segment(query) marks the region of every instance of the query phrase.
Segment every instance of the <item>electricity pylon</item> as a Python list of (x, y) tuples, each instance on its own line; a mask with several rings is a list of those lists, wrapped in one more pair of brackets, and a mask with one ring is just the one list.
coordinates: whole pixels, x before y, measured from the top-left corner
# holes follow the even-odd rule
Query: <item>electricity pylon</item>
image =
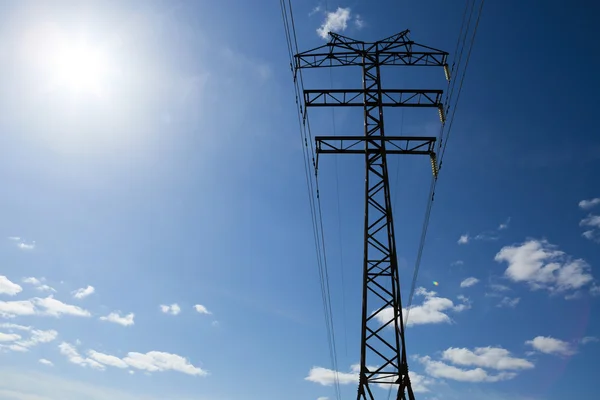
[[(409, 31), (405, 30), (388, 38), (374, 42), (363, 42), (330, 32), (331, 40), (325, 45), (295, 55), (295, 74), (300, 69), (347, 66), (357, 66), (362, 68), (363, 84), (362, 89), (347, 89), (303, 90), (305, 107), (341, 106), (362, 107), (364, 111), (364, 136), (319, 136), (315, 138), (317, 153), (364, 154), (366, 167), (365, 182), (364, 251), (363, 271), (361, 347), (358, 400), (375, 399), (371, 385), (396, 385), (398, 392), (394, 398), (415, 400), (408, 372), (396, 247), (388, 173), (387, 154), (417, 154), (430, 156), (434, 175), (438, 176), (435, 154), (436, 137), (384, 136), (384, 107), (433, 107), (438, 109), (442, 123), (445, 118), (441, 90), (401, 89), (383, 89), (381, 83), (380, 72), (381, 66), (442, 66), (448, 80), (449, 76), (447, 61), (448, 53), (415, 43), (408, 38)], [(391, 326), (395, 334), (390, 336), (383, 330)]]

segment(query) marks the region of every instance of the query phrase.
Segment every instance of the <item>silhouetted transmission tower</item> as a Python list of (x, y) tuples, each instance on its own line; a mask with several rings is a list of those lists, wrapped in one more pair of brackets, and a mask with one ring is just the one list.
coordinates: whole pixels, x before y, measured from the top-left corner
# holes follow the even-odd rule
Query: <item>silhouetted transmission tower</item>
[[(330, 32), (331, 41), (325, 45), (295, 55), (295, 70), (299, 69), (346, 66), (362, 67), (363, 84), (361, 89), (304, 90), (304, 107), (362, 107), (364, 111), (364, 136), (321, 136), (315, 138), (317, 153), (364, 154), (366, 167), (365, 186), (364, 250), (362, 301), (362, 328), (358, 399), (374, 399), (371, 385), (397, 385), (398, 390), (396, 398), (413, 400), (414, 396), (408, 372), (397, 258), (387, 164), (387, 154), (413, 154), (430, 155), (434, 173), (437, 177), (437, 164), (434, 149), (436, 137), (384, 136), (384, 107), (433, 107), (438, 109), (442, 123), (445, 119), (442, 98), (443, 90), (393, 89), (382, 88), (380, 70), (381, 66), (438, 66), (443, 68), (449, 80), (447, 61), (448, 53), (415, 43), (408, 38), (409, 31), (405, 30), (386, 39), (369, 43), (352, 39)], [(391, 326), (395, 334), (391, 335), (383, 330)]]

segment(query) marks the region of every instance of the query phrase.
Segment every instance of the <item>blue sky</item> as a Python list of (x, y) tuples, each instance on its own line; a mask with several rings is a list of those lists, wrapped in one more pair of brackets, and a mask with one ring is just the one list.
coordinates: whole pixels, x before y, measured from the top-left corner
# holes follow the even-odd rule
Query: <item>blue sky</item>
[[(218, 2), (172, 1), (4, 1), (0, 7), (0, 178), (4, 186), (0, 201), (0, 399), (22, 400), (75, 399), (193, 399), (334, 398), (296, 114), (279, 5), (275, 2), (224, 0)], [(596, 127), (597, 100), (590, 88), (599, 87), (597, 27), (598, 6), (586, 1), (529, 3), (508, 1), (486, 3), (440, 178), (406, 338), (413, 383), (421, 399), (592, 399), (600, 347), (600, 192), (597, 185), (600, 148)], [(352, 366), (359, 361), (359, 324), (362, 247), (362, 159), (343, 156), (321, 160), (320, 176), (342, 397), (356, 396), (356, 376)], [(293, 2), (300, 48), (305, 50), (325, 43), (317, 32), (330, 18), (345, 17), (344, 35), (372, 41), (409, 28), (416, 42), (453, 52), (464, 4), (433, 0), (421, 2)], [(403, 294), (406, 299), (412, 274), (430, 175), (428, 160), (393, 160), (390, 165)], [(436, 132), (437, 114), (386, 113), (387, 129), (418, 135)], [(359, 74), (307, 73), (307, 87), (360, 86)], [(362, 113), (337, 110), (334, 116), (336, 133), (360, 134)], [(310, 114), (314, 134), (332, 134), (332, 111)], [(401, 71), (390, 71), (389, 85), (409, 85), (415, 82)], [(427, 83), (443, 85), (442, 75)]]

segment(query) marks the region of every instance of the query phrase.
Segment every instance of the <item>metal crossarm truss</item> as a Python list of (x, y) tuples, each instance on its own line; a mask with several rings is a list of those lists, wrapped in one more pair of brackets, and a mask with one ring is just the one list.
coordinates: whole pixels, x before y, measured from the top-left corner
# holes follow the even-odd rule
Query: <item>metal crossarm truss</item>
[[(407, 136), (378, 138), (375, 140), (369, 137), (345, 136), (319, 136), (315, 137), (317, 154), (365, 154), (366, 152), (372, 154), (381, 152), (380, 145), (382, 141), (386, 144), (386, 154), (392, 154), (433, 155), (436, 137), (411, 137)], [(365, 142), (371, 142), (366, 145)]]
[(425, 137), (386, 137), (384, 131), (384, 107), (441, 107), (442, 90), (382, 89), (380, 77), (380, 67), (384, 65), (427, 66), (441, 66), (447, 71), (447, 53), (411, 42), (406, 30), (383, 40), (370, 43), (355, 40), (330, 32), (331, 40), (328, 44), (309, 51), (295, 55), (295, 69), (343, 66), (361, 66), (363, 81), (362, 89), (304, 90), (305, 107), (316, 106), (361, 106), (364, 112), (364, 133), (360, 136), (324, 136), (316, 138), (317, 153), (364, 154), (366, 167), (365, 188), (364, 244), (362, 303), (361, 349), (358, 394), (358, 400), (373, 400), (375, 396), (373, 390), (376, 385), (394, 385), (397, 400), (414, 400), (407, 364), (395, 235), (393, 222), (387, 162), (387, 154), (416, 154), (429, 155), (435, 160), (434, 146), (435, 138)]
[(361, 66), (363, 62), (362, 54), (373, 51), (377, 48), (379, 55), (379, 62), (380, 66), (393, 65), (418, 66), (443, 66), (447, 64), (448, 53), (437, 49), (415, 43), (408, 38), (409, 31), (407, 30), (377, 42), (367, 42), (357, 41), (335, 33), (330, 33), (332, 40), (325, 45), (300, 53), (296, 56), (297, 68), (335, 67), (352, 65)]
[(310, 90), (304, 90), (304, 98), (306, 107), (315, 106), (354, 106), (363, 107), (365, 102), (365, 97), (367, 103), (373, 103), (381, 101), (381, 105), (385, 107), (441, 107), (443, 90), (390, 89), (383, 89), (379, 91), (360, 89), (336, 89), (316, 90), (312, 89)]

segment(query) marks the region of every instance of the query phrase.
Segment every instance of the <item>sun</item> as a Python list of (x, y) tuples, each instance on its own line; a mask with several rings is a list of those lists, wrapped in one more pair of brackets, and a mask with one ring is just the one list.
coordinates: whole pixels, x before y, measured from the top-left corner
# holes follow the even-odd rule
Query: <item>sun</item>
[(99, 95), (105, 91), (107, 83), (107, 79), (111, 68), (110, 61), (106, 54), (98, 47), (83, 40), (57, 44), (51, 56), (53, 60), (51, 66), (54, 84), (63, 89), (69, 89), (78, 93), (87, 93)]

